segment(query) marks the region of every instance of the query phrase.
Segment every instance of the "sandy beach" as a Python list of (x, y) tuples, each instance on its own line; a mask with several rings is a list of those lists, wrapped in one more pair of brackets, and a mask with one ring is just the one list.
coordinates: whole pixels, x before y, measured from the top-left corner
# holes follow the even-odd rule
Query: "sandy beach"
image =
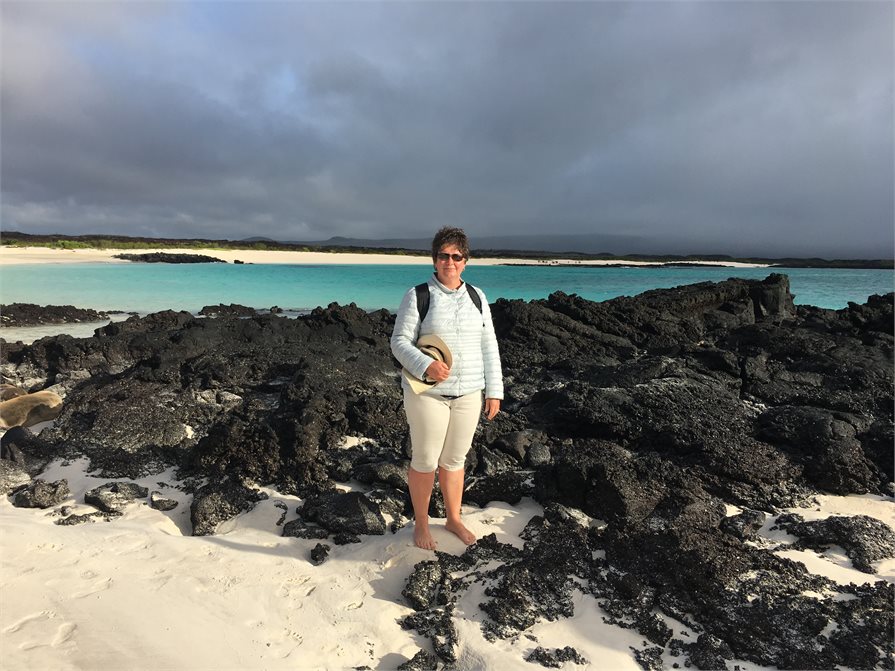
[[(314, 567), (308, 556), (316, 541), (282, 537), (277, 521), (283, 514), (277, 503), (288, 508), (285, 521), (293, 520), (300, 500), (265, 488), (270, 497), (251, 511), (223, 525), (213, 537), (190, 537), (189, 496), (167, 486), (163, 493), (181, 503), (167, 514), (140, 503), (130, 505), (121, 519), (72, 527), (56, 527), (54, 512), (16, 509), (4, 498), (0, 503), (4, 550), (0, 573), (0, 588), (16, 600), (6, 600), (0, 621), (4, 668), (96, 669), (110, 664), (122, 669), (343, 669), (364, 666), (393, 670), (427, 644), (418, 634), (402, 630), (397, 620), (413, 612), (400, 595), (415, 564), (433, 555), (412, 545), (412, 526), (356, 545), (334, 546), (327, 563)], [(574, 645), (598, 666), (634, 670), (639, 669), (627, 646), (639, 644), (639, 634), (601, 623), (594, 598), (580, 595), (577, 617), (558, 623), (545, 622), (532, 630), (542, 646)], [(459, 618), (466, 642), (456, 669), (534, 668), (521, 657), (538, 645), (525, 638), (493, 645), (481, 635), (480, 589), (464, 597)], [(531, 501), (516, 507), (498, 503), (482, 509), (468, 508), (467, 524), (479, 534), (496, 533), (500, 541), (522, 546), (518, 534), (540, 507)], [(43, 476), (51, 480), (67, 477), (76, 514), (93, 510), (82, 504), (84, 491), (106, 481), (84, 473), (86, 462), (80, 461), (64, 466), (57, 462)], [(443, 551), (459, 555), (465, 547), (456, 537), (436, 526), (435, 537)], [(157, 481), (177, 484), (168, 472), (139, 481), (157, 490)]]
[[(427, 644), (419, 635), (401, 629), (397, 620), (413, 612), (400, 594), (415, 564), (432, 556), (413, 545), (411, 525), (382, 537), (369, 537), (360, 545), (335, 546), (327, 563), (314, 567), (308, 556), (316, 541), (282, 537), (280, 523), (294, 519), (299, 499), (264, 488), (270, 498), (251, 511), (221, 525), (215, 536), (190, 537), (189, 495), (179, 491), (171, 471), (137, 481), (180, 503), (172, 512), (155, 511), (144, 502), (131, 503), (119, 519), (71, 527), (57, 526), (58, 510), (15, 509), (4, 496), (0, 501), (3, 554), (0, 563), (0, 588), (6, 596), (0, 616), (0, 634), (5, 668), (96, 669), (111, 665), (123, 669), (297, 669), (396, 668)], [(566, 664), (565, 668), (640, 670), (630, 648), (641, 646), (641, 634), (607, 624), (598, 599), (578, 591), (573, 617), (532, 626), (529, 635), (495, 643), (487, 641), (481, 632), (483, 585), (461, 598), (456, 618), (463, 643), (455, 669), (537, 669), (523, 658), (538, 645), (557, 649), (572, 644), (590, 663), (586, 665)], [(769, 517), (757, 543), (841, 584), (879, 579), (895, 583), (895, 560), (879, 561), (876, 577), (855, 570), (839, 548), (823, 554), (790, 549), (796, 538), (772, 529), (774, 517)], [(516, 506), (500, 503), (465, 509), (466, 523), (479, 535), (495, 533), (500, 541), (522, 547), (519, 531), (543, 508), (529, 499)], [(821, 496), (815, 509), (796, 509), (813, 520), (834, 514), (867, 514), (895, 526), (891, 502), (876, 496)], [(50, 481), (67, 478), (72, 494), (66, 502), (76, 514), (95, 510), (83, 504), (84, 492), (108, 480), (88, 473), (86, 459), (66, 464), (57, 461), (41, 476)], [(442, 551), (458, 555), (465, 546), (436, 524), (434, 534)], [(676, 634), (695, 639), (699, 634), (675, 619), (662, 617)], [(734, 661), (742, 671), (766, 668), (741, 660)], [(682, 660), (666, 655), (665, 669)]]
[[(130, 261), (113, 258), (119, 254), (144, 254), (158, 252), (173, 254), (198, 254), (210, 256), (231, 263), (237, 260), (247, 263), (262, 264), (408, 264), (430, 265), (432, 260), (425, 256), (385, 254), (374, 254), (259, 250), (186, 249), (84, 249), (64, 250), (41, 247), (11, 247), (1, 246), (0, 251), (0, 266), (47, 263), (131, 263)], [(473, 256), (471, 263), (482, 265), (565, 265), (600, 266), (663, 265), (658, 262), (610, 260), (577, 260), (558, 258), (547, 260), (477, 257)], [(727, 262), (722, 264), (729, 267), (766, 267), (765, 265), (734, 262)], [(715, 261), (688, 261), (688, 263), (707, 265), (723, 265)]]

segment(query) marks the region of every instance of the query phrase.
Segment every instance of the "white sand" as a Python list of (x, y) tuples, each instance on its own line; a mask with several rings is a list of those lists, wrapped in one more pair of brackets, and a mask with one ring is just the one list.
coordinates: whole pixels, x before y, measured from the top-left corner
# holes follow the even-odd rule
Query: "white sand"
[[(0, 646), (3, 669), (342, 669), (365, 665), (378, 669), (393, 669), (430, 643), (415, 633), (402, 630), (397, 621), (412, 612), (400, 594), (414, 565), (433, 556), (413, 546), (410, 525), (392, 535), (365, 537), (361, 544), (333, 546), (328, 561), (316, 567), (307, 558), (316, 541), (281, 537), (279, 501), (288, 506), (287, 522), (295, 518), (299, 499), (266, 489), (271, 498), (220, 527), (216, 536), (190, 537), (189, 496), (176, 489), (171, 471), (138, 482), (181, 502), (173, 512), (156, 511), (143, 502), (132, 503), (120, 519), (71, 527), (54, 526), (55, 512), (14, 508), (5, 496), (0, 502), (0, 596)], [(605, 624), (596, 599), (576, 592), (574, 617), (553, 622), (540, 622), (531, 629), (537, 644), (524, 636), (489, 643), (481, 633), (483, 586), (475, 585), (460, 598), (455, 620), (461, 639), (457, 669), (536, 669), (523, 658), (537, 645), (552, 648), (572, 645), (597, 669), (639, 669), (629, 646), (643, 648), (643, 637), (635, 632)], [(521, 547), (520, 531), (541, 508), (529, 499), (514, 507), (503, 503), (463, 509), (467, 524), (479, 536), (495, 532), (499, 540)], [(821, 497), (821, 510), (796, 509), (807, 518), (838, 514), (871, 514), (893, 524), (893, 502), (879, 497)], [(55, 462), (41, 477), (50, 481), (66, 478), (73, 493), (68, 502), (77, 514), (94, 510), (82, 503), (85, 491), (109, 480), (86, 475), (86, 460), (65, 465)], [(806, 563), (810, 570), (845, 582), (874, 580), (872, 576), (855, 571), (844, 556), (781, 552)], [(465, 546), (436, 523), (435, 538), (443, 551), (461, 553)], [(880, 562), (880, 578), (895, 582), (895, 560)], [(670, 618), (663, 618), (678, 636), (695, 633)], [(786, 541), (780, 534), (767, 532), (768, 542)], [(737, 661), (743, 671), (762, 668)], [(565, 669), (584, 668), (567, 662)]]
[[(54, 526), (52, 511), (14, 508), (5, 497), (0, 502), (2, 558), (0, 565), (0, 644), (4, 668), (65, 669), (341, 669), (364, 665), (391, 670), (430, 644), (414, 632), (402, 630), (398, 621), (412, 612), (400, 594), (415, 564), (433, 555), (412, 545), (412, 526), (381, 537), (364, 537), (364, 543), (332, 547), (329, 559), (318, 568), (308, 561), (309, 551), (318, 541), (282, 537), (276, 522), (283, 512), (273, 504), (279, 500), (289, 506), (286, 521), (295, 519), (299, 499), (267, 490), (271, 497), (235, 520), (222, 524), (214, 537), (189, 537), (189, 496), (170, 488), (159, 488), (158, 481), (174, 484), (171, 473), (140, 480), (141, 484), (182, 502), (174, 511), (164, 513), (138, 502), (130, 505), (121, 519), (71, 527)], [(593, 598), (578, 596), (576, 617), (555, 623), (543, 622), (532, 629), (544, 647), (575, 645), (584, 656), (602, 668), (639, 669), (627, 646), (640, 644), (642, 636), (603, 624)], [(461, 599), (457, 623), (462, 641), (457, 669), (533, 669), (523, 658), (537, 645), (526, 638), (489, 644), (481, 634), (480, 593), (472, 589)], [(494, 532), (500, 541), (522, 546), (518, 534), (540, 507), (528, 500), (516, 507), (498, 503), (481, 510), (472, 506), (464, 511), (469, 528), (481, 536)], [(67, 505), (82, 501), (85, 491), (109, 480), (86, 476), (83, 461), (66, 466), (56, 463), (41, 477), (48, 480), (67, 478), (73, 494)], [(436, 524), (435, 537), (442, 550), (459, 554), (466, 546)], [(82, 503), (75, 506), (76, 514), (94, 510)]]
[[(231, 263), (235, 260), (256, 264), (404, 264), (431, 265), (431, 259), (426, 256), (316, 252), (256, 250), (184, 249), (128, 249), (124, 250), (92, 249), (59, 250), (42, 247), (18, 247), (0, 246), (0, 266), (46, 263), (133, 263), (129, 261), (113, 258), (117, 253), (138, 254), (161, 252), (176, 254), (200, 254), (214, 257)], [(474, 257), (470, 262), (479, 265), (521, 264), (526, 265), (546, 265), (569, 264), (588, 266), (643, 265), (663, 265), (658, 262), (610, 260), (592, 260), (584, 261), (558, 258), (542, 261), (530, 259), (484, 258)], [(764, 264), (753, 264), (734, 262), (719, 263), (715, 261), (688, 261), (688, 263), (734, 267), (768, 267)]]
[[(895, 558), (875, 562), (876, 575), (871, 575), (855, 569), (842, 547), (834, 546), (823, 553), (807, 550), (787, 549), (787, 545), (795, 542), (797, 538), (779, 529), (771, 531), (775, 518), (769, 518), (758, 534), (770, 545), (782, 544), (776, 553), (790, 560), (803, 563), (811, 573), (824, 576), (838, 584), (861, 583), (883, 580), (895, 584)], [(794, 508), (787, 511), (798, 514), (808, 522), (834, 516), (847, 516), (866, 515), (881, 520), (895, 530), (895, 502), (891, 499), (873, 495), (833, 496), (821, 495), (817, 497), (818, 505), (812, 508)]]

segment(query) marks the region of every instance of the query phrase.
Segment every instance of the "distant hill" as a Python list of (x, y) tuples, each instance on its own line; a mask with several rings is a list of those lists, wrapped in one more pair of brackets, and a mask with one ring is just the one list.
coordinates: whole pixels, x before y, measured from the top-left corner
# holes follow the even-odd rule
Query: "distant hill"
[[(724, 254), (692, 254), (669, 252), (630, 252), (594, 251), (606, 246), (622, 244), (630, 245), (639, 238), (622, 236), (509, 236), (476, 238), (472, 240), (474, 254), (498, 258), (547, 259), (563, 258), (572, 260), (609, 259), (620, 261), (650, 261), (671, 264), (685, 264), (692, 261), (745, 262), (768, 264), (783, 268), (797, 267), (891, 269), (895, 266), (894, 259), (838, 259), (778, 257), (733, 256)], [(11, 231), (4, 232), (0, 242), (4, 246), (42, 246), (65, 249), (87, 248), (114, 249), (163, 249), (167, 248), (280, 250), (367, 253), (407, 254), (427, 257), (431, 241), (423, 238), (400, 238), (376, 240), (334, 237), (324, 241), (282, 242), (263, 237), (254, 237), (238, 240), (151, 238), (99, 234), (71, 235), (49, 234), (32, 234)]]

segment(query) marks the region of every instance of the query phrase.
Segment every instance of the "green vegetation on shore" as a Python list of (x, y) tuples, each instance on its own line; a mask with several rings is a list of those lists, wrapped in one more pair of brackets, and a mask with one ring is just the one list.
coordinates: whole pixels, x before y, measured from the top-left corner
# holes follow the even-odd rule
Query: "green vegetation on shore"
[[(16, 232), (5, 232), (0, 239), (0, 245), (7, 247), (44, 247), (52, 249), (103, 249), (118, 250), (141, 249), (173, 249), (292, 251), (364, 254), (378, 254), (428, 256), (428, 250), (397, 248), (379, 248), (324, 245), (301, 245), (268, 241), (244, 241), (193, 239), (145, 238), (122, 236), (87, 235), (79, 236), (49, 235), (35, 235)], [(574, 261), (611, 260), (618, 262), (635, 261), (685, 265), (697, 261), (724, 264), (734, 262), (764, 264), (784, 268), (840, 268), (895, 269), (895, 259), (855, 260), (831, 260), (816, 258), (740, 258), (723, 255), (615, 255), (606, 253), (592, 254), (577, 252), (554, 252), (523, 250), (476, 250), (477, 255), (483, 257), (532, 260), (548, 263), (560, 258)]]
[(137, 237), (86, 235), (82, 236), (36, 235), (14, 232), (5, 232), (0, 240), (3, 247), (44, 247), (50, 249), (91, 249), (114, 250), (147, 249), (199, 249), (212, 250), (287, 251), (386, 254), (427, 256), (428, 252), (421, 250), (364, 248), (335, 246), (313, 246), (261, 241), (241, 241), (193, 239), (141, 238)]

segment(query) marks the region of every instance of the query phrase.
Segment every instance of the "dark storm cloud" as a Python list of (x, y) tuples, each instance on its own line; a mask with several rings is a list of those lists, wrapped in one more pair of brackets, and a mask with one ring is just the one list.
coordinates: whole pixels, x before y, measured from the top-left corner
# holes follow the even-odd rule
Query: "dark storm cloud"
[(893, 7), (889, 2), (669, 3), (304, 3), (33, 3), (3, 2), (2, 143), (3, 228), (40, 232), (95, 232), (233, 238), (261, 235), (281, 239), (321, 239), (334, 235), (366, 237), (425, 237), (440, 224), (463, 224), (472, 235), (566, 233), (631, 234), (674, 251), (889, 256), (893, 245)]

